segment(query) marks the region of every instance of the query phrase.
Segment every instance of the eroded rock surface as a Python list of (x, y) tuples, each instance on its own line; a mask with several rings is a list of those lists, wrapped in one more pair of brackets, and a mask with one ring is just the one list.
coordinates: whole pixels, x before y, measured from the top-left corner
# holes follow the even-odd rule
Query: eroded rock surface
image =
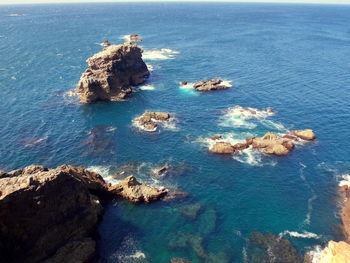
[(138, 182), (134, 176), (129, 176), (122, 181), (114, 186), (110, 187), (110, 191), (115, 194), (120, 196), (134, 203), (145, 202), (147, 203), (153, 201), (158, 200), (167, 194), (167, 190), (165, 189), (154, 188), (143, 183)]
[(214, 79), (202, 81), (197, 82), (193, 84), (193, 87), (198, 91), (205, 91), (220, 90), (227, 89), (231, 87), (230, 85), (224, 84), (222, 80), (217, 78), (214, 78)]
[(110, 45), (91, 57), (87, 61), (88, 67), (82, 75), (79, 81), (78, 86), (76, 91), (82, 103), (90, 103), (101, 100), (104, 101), (119, 101), (123, 99), (132, 92), (131, 86), (142, 84), (150, 74), (146, 65), (142, 59), (142, 49), (137, 45), (129, 42), (121, 45)]
[(169, 122), (170, 118), (170, 114), (167, 112), (145, 112), (145, 113), (138, 117), (134, 120), (139, 128), (140, 128), (145, 131), (156, 131), (159, 123), (162, 123)]
[(2, 174), (0, 181), (0, 262), (37, 262), (42, 260), (46, 262), (62, 262), (57, 259), (65, 255), (66, 262), (87, 262), (93, 258), (95, 251), (95, 242), (93, 238), (98, 219), (102, 212), (101, 199), (108, 195), (107, 186), (100, 175), (83, 169), (66, 165), (51, 169), (41, 166), (33, 165), (25, 168)]

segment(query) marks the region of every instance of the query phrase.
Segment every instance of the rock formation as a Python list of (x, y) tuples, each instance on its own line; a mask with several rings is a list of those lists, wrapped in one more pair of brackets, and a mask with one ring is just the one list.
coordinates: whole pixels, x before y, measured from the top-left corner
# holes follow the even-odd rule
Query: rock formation
[(144, 114), (136, 118), (135, 121), (138, 127), (139, 127), (143, 130), (148, 131), (156, 131), (158, 126), (158, 123), (162, 123), (167, 122), (170, 120), (170, 114), (166, 112), (145, 112)]
[(295, 147), (294, 141), (298, 140), (298, 138), (305, 140), (314, 140), (316, 137), (312, 130), (305, 130), (301, 131), (295, 131), (285, 135), (281, 137), (273, 133), (266, 133), (264, 136), (255, 138), (247, 138), (245, 142), (239, 143), (233, 145), (229, 143), (224, 141), (219, 141), (223, 138), (220, 136), (214, 136), (207, 139), (211, 140), (218, 141), (210, 147), (209, 150), (210, 152), (220, 154), (234, 154), (239, 152), (250, 147), (257, 149), (261, 149), (262, 153), (276, 155), (285, 155), (289, 154), (291, 150)]
[(0, 262), (37, 262), (43, 260), (49, 262), (56, 262), (64, 254), (67, 262), (87, 262), (93, 258), (95, 251), (95, 243), (93, 236), (98, 219), (102, 212), (101, 199), (108, 194), (108, 188), (101, 176), (83, 169), (65, 165), (52, 170), (41, 166), (34, 165), (25, 168), (2, 174), (0, 180), (0, 258)]
[(313, 253), (308, 253), (305, 258), (304, 263), (310, 263), (315, 262), (312, 258), (317, 257), (317, 263), (345, 263), (350, 262), (350, 245), (347, 243), (343, 241), (337, 242), (333, 241), (329, 241), (328, 244), (317, 256)]
[(82, 168), (65, 165), (52, 169), (37, 165), (33, 165), (22, 169), (15, 170), (11, 172), (1, 172), (0, 177), (0, 262), (44, 262), (48, 263), (71, 262), (90, 262), (94, 257), (96, 243), (94, 239), (96, 226), (103, 211), (102, 203), (117, 195), (135, 202), (149, 202), (158, 199), (166, 194), (165, 190), (156, 189), (139, 182), (133, 177), (129, 177), (117, 185), (112, 186), (106, 183), (100, 175)]
[(193, 84), (193, 87), (198, 91), (205, 91), (218, 90), (227, 89), (231, 87), (229, 85), (225, 85), (221, 82), (224, 82), (220, 79), (215, 78), (210, 80), (200, 81)]
[(80, 78), (76, 92), (79, 96), (82, 103), (90, 103), (101, 100), (104, 101), (119, 101), (123, 99), (132, 92), (131, 86), (142, 84), (150, 74), (145, 63), (142, 61), (142, 50), (138, 45), (131, 43), (125, 43), (121, 45), (112, 45), (105, 48), (101, 51), (89, 58), (87, 61), (89, 67), (85, 71)]
[(143, 183), (138, 182), (134, 176), (129, 176), (121, 182), (114, 186), (110, 187), (110, 191), (115, 194), (120, 196), (134, 203), (145, 202), (147, 203), (153, 201), (158, 200), (167, 194), (167, 190), (151, 187)]
[(344, 228), (344, 234), (348, 243), (350, 240), (350, 186), (345, 184), (344, 185), (340, 187), (339, 191), (340, 195), (343, 200), (343, 202), (340, 215), (342, 220), (343, 230)]

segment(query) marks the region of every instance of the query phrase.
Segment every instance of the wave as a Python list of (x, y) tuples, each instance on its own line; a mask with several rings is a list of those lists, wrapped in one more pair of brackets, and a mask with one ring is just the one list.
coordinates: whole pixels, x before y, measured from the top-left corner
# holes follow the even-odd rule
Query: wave
[(322, 247), (318, 245), (319, 246), (316, 246), (311, 250), (306, 253), (312, 260), (311, 263), (319, 263), (321, 259), (321, 257)]
[(47, 134), (46, 136), (40, 138), (36, 137), (29, 137), (25, 138), (21, 141), (24, 147), (33, 147), (41, 144), (45, 142), (48, 138)]
[(342, 178), (339, 182), (339, 186), (341, 186), (339, 187), (347, 185), (350, 186), (350, 174), (343, 174), (345, 175), (341, 175), (341, 179)]
[(147, 60), (161, 60), (174, 59), (176, 54), (177, 54), (181, 53), (179, 51), (163, 48), (163, 49), (145, 50), (142, 55), (143, 59)]
[(304, 231), (301, 233), (294, 231), (289, 231), (287, 230), (283, 232), (278, 235), (282, 236), (280, 237), (288, 235), (292, 237), (300, 238), (311, 239), (319, 239), (322, 237), (317, 235), (317, 234), (305, 231)]
[(153, 85), (147, 84), (148, 85), (143, 85), (138, 88), (141, 90), (155, 90), (156, 89)]
[(238, 106), (231, 107), (223, 111), (224, 115), (221, 117), (221, 121), (219, 122), (219, 126), (228, 127), (238, 127), (242, 128), (253, 129), (257, 127), (257, 124), (247, 121), (250, 120), (255, 119), (262, 120), (266, 119), (268, 117), (275, 115), (275, 112), (270, 108), (259, 110), (255, 108), (248, 107), (244, 107), (237, 105)]
[(111, 184), (118, 183), (120, 180), (115, 179), (111, 174), (110, 172), (111, 168), (111, 166), (104, 166), (96, 165), (94, 166), (90, 166), (86, 168), (88, 170), (92, 172), (94, 172), (100, 174), (107, 183), (113, 183)]
[(146, 63), (146, 65), (149, 71), (152, 71), (150, 72), (154, 71), (154, 66), (148, 63)]
[(195, 91), (194, 86), (193, 88), (194, 83), (188, 83), (184, 85), (180, 85), (179, 87), (182, 92), (187, 94), (190, 95), (198, 96), (199, 94), (199, 93)]

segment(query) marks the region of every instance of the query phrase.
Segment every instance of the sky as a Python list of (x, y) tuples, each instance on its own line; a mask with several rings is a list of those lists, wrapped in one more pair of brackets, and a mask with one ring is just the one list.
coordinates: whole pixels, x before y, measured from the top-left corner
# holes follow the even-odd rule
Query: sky
[[(175, 2), (180, 2), (178, 1), (186, 2), (186, 0), (132, 0), (130, 1), (122, 0), (70, 0), (0, 0), (0, 4), (21, 4), (44, 3), (66, 3), (71, 2), (69, 3), (76, 2)], [(330, 4), (350, 4), (350, 0), (219, 0), (219, 1), (224, 2), (268, 2), (289, 3), (307, 3)], [(191, 2), (199, 2), (203, 1), (208, 2), (219, 2), (216, 0), (191, 0)]]

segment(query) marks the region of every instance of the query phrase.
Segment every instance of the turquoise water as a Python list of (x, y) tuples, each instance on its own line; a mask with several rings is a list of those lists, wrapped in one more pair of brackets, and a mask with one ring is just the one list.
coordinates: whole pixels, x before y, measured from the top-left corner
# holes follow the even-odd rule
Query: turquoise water
[[(250, 262), (248, 236), (253, 231), (280, 233), (287, 231), (316, 233), (317, 238), (287, 237), (301, 254), (332, 239), (341, 240), (336, 193), (341, 175), (350, 171), (348, 130), (350, 123), (349, 81), (350, 63), (350, 6), (319, 5), (198, 3), (120, 3), (116, 4), (88, 4), (0, 6), (0, 169), (9, 170), (36, 163), (52, 167), (63, 164), (81, 165), (99, 171), (110, 181), (117, 170), (124, 168), (141, 180), (151, 184), (191, 193), (190, 197), (170, 202), (159, 202), (148, 205), (133, 205), (120, 199), (109, 206), (100, 226), (99, 262), (168, 262), (173, 257), (184, 257), (195, 262)], [(67, 96), (66, 92), (74, 88), (86, 66), (85, 59), (101, 49), (98, 44), (106, 39), (114, 43), (122, 43), (121, 35), (137, 33), (143, 37), (142, 45), (148, 55), (144, 60), (154, 68), (147, 84), (154, 86), (153, 90), (138, 89), (126, 102), (82, 105), (74, 98)], [(278, 132), (307, 128), (314, 129), (318, 137), (316, 141), (296, 148), (290, 155), (283, 157), (262, 156), (252, 153), (234, 158), (209, 154), (203, 138), (219, 134), (235, 139), (263, 135), (266, 131)], [(175, 127), (166, 128), (154, 133), (143, 133), (132, 125), (132, 120), (146, 110), (159, 110), (174, 113), (176, 117)], [(231, 80), (233, 85), (232, 89), (199, 95), (188, 89), (180, 89), (178, 81), (195, 81), (214, 77)], [(222, 111), (236, 105), (253, 107), (259, 109), (270, 107), (276, 111), (275, 115), (265, 119), (244, 120), (241, 116), (230, 118)], [(152, 168), (166, 164), (177, 166), (176, 173), (168, 177), (157, 179), (149, 175)], [(195, 218), (186, 217), (181, 213), (186, 205), (195, 205), (202, 207)], [(180, 53), (164, 54), (168, 59), (152, 59), (164, 47)], [(185, 244), (179, 242), (179, 236), (191, 237)], [(8, 16), (15, 13), (26, 14), (18, 17)]]

